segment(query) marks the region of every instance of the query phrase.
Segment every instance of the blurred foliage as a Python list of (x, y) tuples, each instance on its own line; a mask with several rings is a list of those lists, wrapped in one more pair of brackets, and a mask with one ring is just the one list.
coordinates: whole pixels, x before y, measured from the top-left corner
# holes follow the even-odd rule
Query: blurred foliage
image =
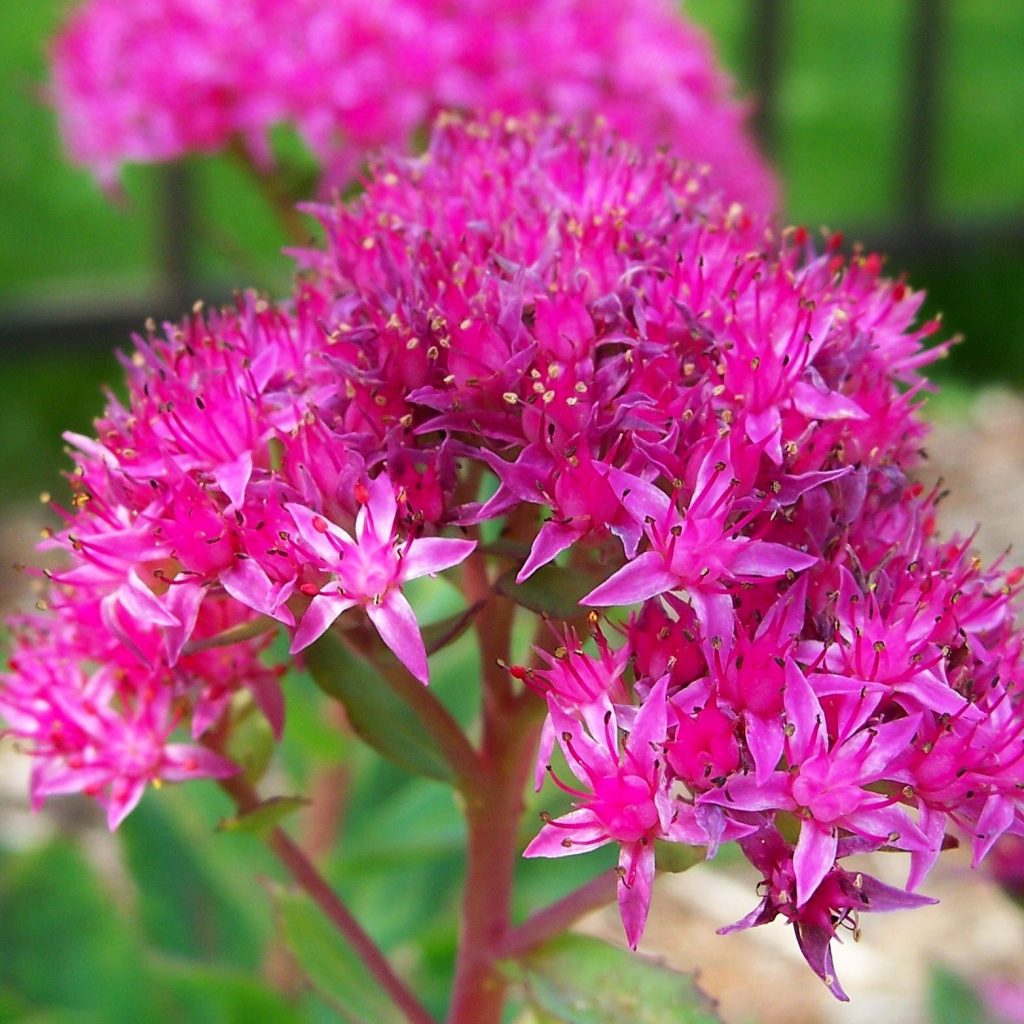
[(722, 1021), (711, 1001), (701, 992), (693, 976), (676, 971), (655, 960), (636, 955), (593, 938), (566, 934), (507, 967), (507, 972), (523, 995), (528, 1011), (520, 1024), (617, 1024), (628, 1021), (632, 1024), (715, 1024)]
[(983, 1002), (972, 986), (959, 975), (943, 967), (934, 967), (930, 973), (928, 995), (928, 1011), (931, 1024), (995, 1024), (987, 1012)]

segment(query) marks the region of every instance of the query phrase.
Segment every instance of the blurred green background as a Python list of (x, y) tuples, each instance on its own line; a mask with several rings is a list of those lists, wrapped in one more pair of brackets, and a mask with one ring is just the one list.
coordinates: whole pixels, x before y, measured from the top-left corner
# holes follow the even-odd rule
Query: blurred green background
[[(79, 809), (36, 829), (0, 837), (0, 1022), (108, 1024), (150, 1022), (336, 1021), (346, 988), (289, 1002), (253, 976), (274, 927), (267, 887), (251, 880), (273, 869), (252, 837), (210, 831), (227, 806), (212, 784), (150, 795), (125, 825), (116, 849)], [(937, 83), (933, 213), (947, 243), (916, 251), (907, 246), (888, 267), (929, 290), (929, 311), (944, 310), (948, 334), (963, 333), (968, 339), (939, 370), (946, 393), (957, 397), (982, 382), (1024, 383), (1024, 51), (1024, 4), (994, 0), (953, 0), (945, 5), (946, 24)], [(1, 0), (0, 5), (0, 240), (0, 326), (62, 311), (95, 309), (98, 303), (137, 308), (158, 292), (161, 274), (164, 170), (134, 167), (125, 174), (123, 198), (111, 203), (84, 171), (64, 165), (53, 117), (43, 101), (46, 42), (69, 5), (65, 0)], [(904, 156), (914, 0), (788, 0), (780, 32), (775, 139), (787, 221), (841, 228), (850, 240), (895, 238), (905, 218)], [(327, 868), (360, 915), (372, 908), (376, 936), (420, 982), (430, 1005), (440, 1006), (451, 949), (461, 824), (450, 795), (435, 783), (407, 781), (398, 770), (356, 753), (357, 798), (349, 810), (346, 848)], [(5, 372), (0, 379), (0, 435), (4, 437), (0, 510), (9, 510), (55, 484), (61, 461), (61, 430), (86, 430), (101, 404), (100, 385), (118, 377), (112, 350), (128, 339), (67, 336), (25, 344), (8, 331)], [(283, 291), (290, 270), (279, 226), (248, 178), (225, 158), (196, 158), (186, 168), (200, 214), (187, 229), (196, 267), (192, 298), (216, 296), (252, 284)], [(756, 37), (754, 0), (690, 0), (686, 8), (717, 40), (723, 61), (750, 93)], [(340, 756), (337, 734), (325, 726), (313, 691), (292, 699), (280, 782), (300, 792), (315, 758)], [(278, 900), (276, 913), (303, 948), (306, 973), (332, 960), (334, 942), (305, 907)], [(524, 867), (527, 900), (573, 884), (575, 866), (553, 878)], [(410, 930), (425, 938), (419, 952), (400, 944)], [(92, 835), (87, 843), (65, 843), (67, 835)], [(589, 875), (597, 866), (592, 860), (577, 869)]]

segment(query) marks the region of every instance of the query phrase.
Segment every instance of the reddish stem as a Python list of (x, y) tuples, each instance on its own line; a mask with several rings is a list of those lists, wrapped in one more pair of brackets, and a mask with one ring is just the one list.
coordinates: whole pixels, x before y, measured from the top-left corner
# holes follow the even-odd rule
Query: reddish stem
[(519, 853), (519, 824), (524, 807), (523, 794), (536, 744), (539, 727), (533, 707), (521, 705), (497, 715), (497, 704), (485, 705), (484, 738), (481, 756), (485, 771), (485, 783), (466, 805), (468, 831), (467, 868), (455, 982), (447, 1022), (451, 1024), (501, 1024), (508, 983), (499, 966), (510, 931), (514, 869)]
[(602, 873), (561, 899), (532, 915), (520, 925), (509, 932), (502, 944), (501, 953), (503, 957), (516, 957), (528, 952), (552, 938), (559, 935), (586, 914), (603, 907), (615, 900), (617, 888), (617, 876), (611, 870)]

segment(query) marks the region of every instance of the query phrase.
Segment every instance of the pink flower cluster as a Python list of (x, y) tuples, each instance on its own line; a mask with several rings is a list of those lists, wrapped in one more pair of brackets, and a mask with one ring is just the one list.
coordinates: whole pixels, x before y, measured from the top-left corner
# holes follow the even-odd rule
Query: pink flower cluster
[(441, 109), (521, 115), (532, 111), (591, 121), (599, 115), (645, 150), (665, 145), (687, 159), (714, 166), (715, 181), (730, 197), (762, 210), (775, 205), (776, 184), (742, 130), (746, 111), (729, 97), (730, 88), (702, 34), (682, 19), (669, 0), (372, 0), (88, 0), (70, 19), (55, 44), (52, 91), (72, 158), (93, 168), (103, 183), (112, 185), (122, 162), (171, 160), (191, 151), (214, 151), (239, 138), (260, 164), (270, 162), (267, 130), (278, 121), (294, 124), (325, 168), (327, 185), (343, 185), (353, 179), (369, 152), (385, 144), (405, 149)]
[[(915, 893), (950, 834), (965, 837), (979, 860), (1003, 833), (1024, 834), (1024, 719), (1017, 691), (1024, 672), (1013, 604), (1021, 576), (980, 567), (965, 540), (939, 541), (934, 526), (936, 495), (907, 480), (925, 431), (915, 414), (934, 324), (914, 325), (922, 296), (881, 275), (876, 255), (843, 255), (835, 237), (819, 252), (803, 229), (780, 231), (717, 198), (694, 168), (544, 120), (439, 121), (425, 158), (387, 158), (352, 205), (317, 208), (327, 245), (304, 254), (292, 301), (278, 308), (251, 296), (229, 310), (150, 330), (127, 360), (128, 402), (111, 401), (93, 439), (76, 437), (75, 503), (51, 543), (67, 549), (72, 568), (54, 575), (47, 613), (22, 622), (0, 708), (36, 756), (35, 799), (76, 788), (97, 794), (118, 822), (148, 782), (229, 770), (195, 745), (229, 727), (232, 695), (247, 690), (278, 727), (281, 696), (259, 657), (261, 623), (283, 623), (297, 652), (332, 626), (363, 632), (426, 682), (426, 649), (404, 583), (476, 558), (510, 595), (589, 580), (577, 615), (549, 623), (558, 637), (510, 675), (547, 702), (538, 772), (570, 795), (571, 810), (547, 817), (527, 856), (565, 856), (613, 843), (620, 849), (618, 894), (627, 936), (635, 947), (643, 931), (660, 847), (677, 843), (714, 850), (735, 840), (762, 875), (761, 903), (738, 927), (788, 920), (809, 963), (840, 998), (829, 942), (862, 914), (929, 902)], [(909, 853), (907, 889), (895, 889), (843, 865), (851, 854), (884, 849)], [(171, 740), (176, 722), (191, 729), (192, 746)], [(502, 544), (478, 544), (502, 529)]]

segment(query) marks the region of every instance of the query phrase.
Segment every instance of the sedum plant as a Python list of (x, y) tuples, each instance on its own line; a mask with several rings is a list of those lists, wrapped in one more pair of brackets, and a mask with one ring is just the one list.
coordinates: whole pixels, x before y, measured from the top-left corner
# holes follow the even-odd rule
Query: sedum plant
[[(214, 778), (346, 939), (407, 1021), (433, 1019), (281, 823), (293, 806), (239, 756), (238, 736), (255, 707), (279, 738), (292, 700), (283, 669), (303, 662), (358, 735), (387, 759), (453, 787), (466, 821), (464, 894), (447, 1020), (454, 1024), (494, 1024), (523, 993), (539, 1019), (594, 1021), (579, 1006), (626, 1014), (625, 981), (595, 952), (553, 941), (586, 911), (617, 900), (628, 945), (640, 944), (658, 870), (679, 870), (734, 843), (761, 876), (751, 914), (722, 931), (785, 921), (814, 973), (841, 999), (831, 942), (866, 914), (932, 903), (920, 890), (941, 849), (963, 839), (979, 861), (1001, 835), (1022, 833), (1021, 635), (1013, 621), (1021, 574), (979, 564), (967, 540), (936, 535), (936, 493), (907, 478), (921, 460), (920, 371), (946, 348), (925, 346), (938, 325), (916, 322), (923, 295), (881, 274), (880, 258), (785, 229), (726, 199), (695, 165), (641, 152), (612, 134), (539, 118), (442, 116), (422, 157), (380, 157), (356, 200), (305, 208), (323, 227), (323, 246), (299, 250), (293, 295), (281, 304), (247, 293), (231, 307), (148, 328), (125, 358), (126, 395), (110, 397), (93, 437), (73, 435), (72, 501), (42, 546), (62, 550), (66, 565), (50, 572), (40, 610), (17, 618), (0, 709), (33, 761), (32, 802), (81, 791), (101, 802), (114, 829), (153, 785)], [(581, 856), (609, 845), (619, 860), (568, 896), (514, 919), (514, 871), (518, 859)], [(462, 724), (431, 686), (431, 655), (454, 643), (476, 643), (480, 671), (448, 682), (474, 695), (475, 720)], [(894, 888), (850, 865), (850, 856), (880, 850), (906, 853), (906, 885)], [(447, 618), (432, 614), (447, 580), (460, 604)], [(523, 826), (530, 789), (540, 789), (541, 821)], [(639, 983), (633, 1001), (666, 999), (655, 981)], [(577, 1016), (557, 1016), (571, 989)]]

